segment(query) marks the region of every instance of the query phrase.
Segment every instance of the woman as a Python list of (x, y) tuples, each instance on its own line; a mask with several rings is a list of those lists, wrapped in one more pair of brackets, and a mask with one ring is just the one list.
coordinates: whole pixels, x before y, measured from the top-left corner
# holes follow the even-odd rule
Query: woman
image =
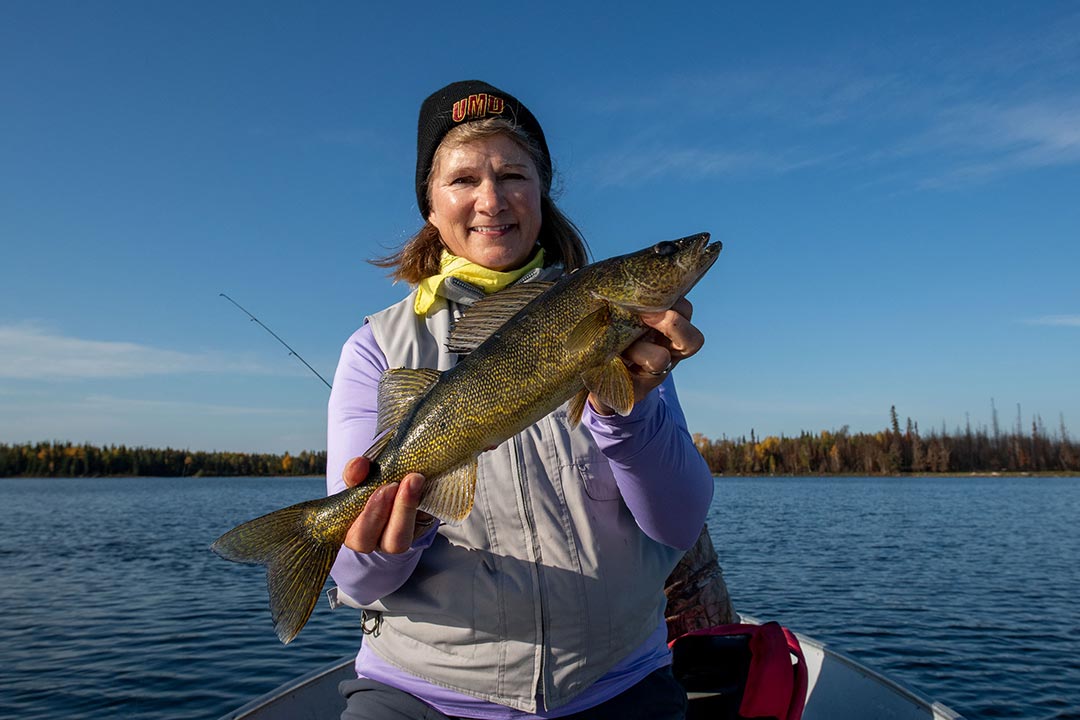
[[(340, 601), (364, 608), (366, 637), (357, 659), (358, 679), (341, 685), (349, 705), (342, 718), (683, 717), (686, 696), (671, 676), (664, 621), (664, 579), (697, 538), (712, 496), (713, 479), (690, 437), (668, 372), (701, 348), (704, 338), (690, 322), (691, 308), (684, 298), (671, 310), (642, 318), (654, 331), (623, 353), (634, 382), (636, 406), (622, 418), (591, 396), (581, 426), (571, 427), (563, 408), (481, 457), (474, 509), (460, 526), (448, 526), (416, 510), (425, 479), (416, 473), (376, 493), (350, 530), (332, 572)], [(443, 347), (451, 321), (469, 304), (512, 283), (557, 277), (585, 263), (585, 242), (550, 199), (552, 167), (544, 134), (536, 118), (514, 97), (485, 83), (469, 80), (447, 86), (424, 100), (419, 117), (416, 191), (425, 227), (385, 264), (415, 288), (404, 300), (370, 317), (344, 346), (329, 407), (328, 492), (361, 482), (369, 466), (361, 456), (375, 436), (377, 382), (382, 372), (393, 367), (449, 368), (456, 360)]]

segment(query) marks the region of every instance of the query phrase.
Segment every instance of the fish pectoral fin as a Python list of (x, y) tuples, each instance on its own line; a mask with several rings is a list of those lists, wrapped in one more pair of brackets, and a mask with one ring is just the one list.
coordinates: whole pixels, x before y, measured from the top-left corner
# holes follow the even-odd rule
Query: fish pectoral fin
[(581, 421), (589, 393), (588, 388), (584, 388), (573, 396), (570, 401), (567, 410), (567, 417), (570, 423), (571, 427), (576, 427)]
[(438, 381), (442, 374), (439, 370), (424, 368), (420, 369), (398, 368), (385, 371), (380, 378), (378, 389), (378, 414), (376, 434), (396, 427), (404, 418), (416, 402), (421, 397)]
[(374, 441), (371, 445), (362, 455), (372, 461), (377, 460), (391, 440), (395, 432), (385, 432)]
[(581, 319), (568, 335), (564, 345), (567, 352), (573, 354), (587, 350), (595, 346), (603, 337), (610, 327), (610, 308), (606, 303), (597, 310)]
[(465, 464), (446, 473), (426, 479), (424, 494), (418, 508), (446, 522), (455, 524), (465, 519), (473, 507), (477, 477), (477, 462), (475, 458)]
[(401, 423), (415, 404), (441, 377), (441, 370), (398, 368), (385, 371), (380, 378), (378, 389), (378, 411), (376, 431), (377, 438), (363, 455), (373, 461), (377, 459), (394, 435), (392, 431)]
[(620, 357), (616, 356), (606, 364), (589, 369), (582, 376), (585, 385), (600, 401), (622, 416), (628, 415), (634, 406), (634, 395), (633, 384), (628, 369)]
[(467, 309), (455, 323), (451, 330), (446, 349), (451, 353), (465, 354), (470, 352), (481, 344), (530, 302), (555, 284), (544, 281), (532, 281), (513, 285), (480, 300)]

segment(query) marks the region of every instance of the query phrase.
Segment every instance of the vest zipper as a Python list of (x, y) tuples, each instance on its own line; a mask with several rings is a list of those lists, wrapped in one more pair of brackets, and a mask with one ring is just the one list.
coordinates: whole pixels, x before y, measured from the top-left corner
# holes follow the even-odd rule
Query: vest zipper
[(533, 571), (538, 590), (537, 607), (540, 635), (538, 644), (540, 653), (538, 679), (534, 694), (544, 700), (542, 709), (546, 709), (546, 637), (548, 633), (545, 590), (542, 575), (542, 551), (538, 536), (534, 515), (528, 490), (528, 480), (524, 471), (525, 464), (520, 436), (515, 435), (512, 440), (512, 450), (510, 454), (513, 474), (517, 482), (525, 514), (525, 525), (533, 552)]

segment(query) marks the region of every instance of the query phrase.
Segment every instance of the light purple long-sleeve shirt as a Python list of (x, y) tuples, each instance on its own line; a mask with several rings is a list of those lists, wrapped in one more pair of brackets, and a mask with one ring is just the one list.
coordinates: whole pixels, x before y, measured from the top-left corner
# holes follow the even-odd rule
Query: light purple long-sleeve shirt
[[(653, 540), (684, 550), (690, 548), (696, 540), (712, 497), (713, 477), (690, 437), (670, 375), (656, 391), (651, 393), (626, 416), (600, 416), (587, 404), (582, 421), (611, 465), (621, 495), (641, 530)], [(388, 364), (369, 326), (364, 325), (345, 343), (337, 369), (328, 411), (327, 491), (332, 494), (346, 488), (341, 473), (349, 460), (364, 453), (373, 442), (377, 420), (377, 387)], [(330, 573), (340, 589), (363, 605), (397, 590), (408, 579), (438, 531), (433, 527), (403, 554), (357, 553), (343, 547)], [(410, 692), (449, 715), (507, 720), (534, 716), (434, 686), (400, 671), (362, 648), (357, 660), (358, 673)], [(666, 631), (662, 624), (649, 639), (571, 703), (541, 717), (554, 717), (580, 711), (616, 695), (671, 660), (666, 650)]]

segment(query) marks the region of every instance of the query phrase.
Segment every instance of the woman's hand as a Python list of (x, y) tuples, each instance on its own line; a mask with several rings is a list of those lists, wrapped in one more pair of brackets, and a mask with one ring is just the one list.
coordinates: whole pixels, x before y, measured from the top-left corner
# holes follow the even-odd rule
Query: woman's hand
[[(704, 334), (690, 322), (694, 309), (688, 300), (681, 297), (669, 311), (641, 315), (642, 321), (652, 329), (632, 344), (623, 352), (622, 357), (628, 368), (633, 385), (635, 403), (640, 402), (646, 395), (663, 382), (669, 372), (681, 361), (697, 353), (704, 344)], [(600, 415), (610, 415), (615, 412), (590, 393), (589, 402)]]
[[(429, 529), (435, 519), (426, 513), (417, 510), (421, 498), (425, 478), (417, 473), (410, 473), (399, 483), (392, 483), (376, 490), (369, 499), (365, 507), (347, 532), (344, 545), (357, 552), (368, 553), (376, 550), (393, 554), (403, 553), (410, 548), (413, 541)], [(347, 464), (342, 475), (347, 487), (355, 487), (365, 480), (370, 470), (370, 461), (363, 457), (356, 457)]]

